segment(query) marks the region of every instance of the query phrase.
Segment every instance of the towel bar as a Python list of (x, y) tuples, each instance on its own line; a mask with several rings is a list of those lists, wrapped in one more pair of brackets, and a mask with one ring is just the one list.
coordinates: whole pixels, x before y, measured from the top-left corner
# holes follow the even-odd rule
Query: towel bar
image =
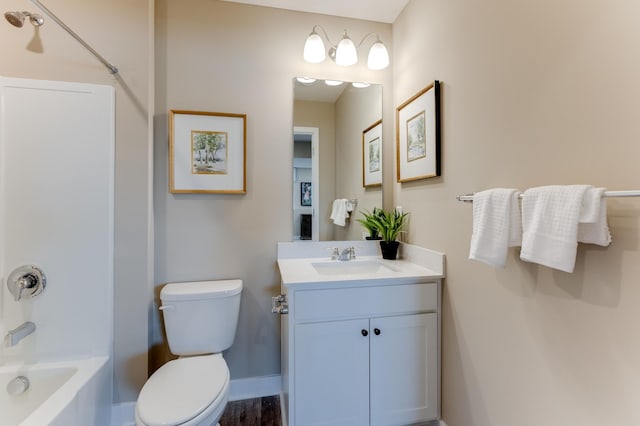
[[(620, 191), (604, 191), (603, 197), (611, 198), (612, 197), (640, 197), (640, 190), (622, 190)], [(473, 202), (473, 194), (465, 194), (463, 195), (457, 195), (456, 198), (458, 201), (467, 202)], [(520, 199), (524, 196), (521, 193), (519, 197)]]

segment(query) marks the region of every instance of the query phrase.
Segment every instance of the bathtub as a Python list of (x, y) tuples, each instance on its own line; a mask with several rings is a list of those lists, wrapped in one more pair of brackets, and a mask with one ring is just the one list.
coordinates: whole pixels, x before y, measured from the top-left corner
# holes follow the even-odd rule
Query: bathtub
[[(111, 382), (110, 361), (108, 357), (95, 357), (81, 360), (32, 364), (23, 363), (0, 365), (0, 409), (2, 426), (61, 426), (110, 425)], [(26, 376), (31, 386), (23, 393), (11, 396), (6, 385), (18, 376)]]

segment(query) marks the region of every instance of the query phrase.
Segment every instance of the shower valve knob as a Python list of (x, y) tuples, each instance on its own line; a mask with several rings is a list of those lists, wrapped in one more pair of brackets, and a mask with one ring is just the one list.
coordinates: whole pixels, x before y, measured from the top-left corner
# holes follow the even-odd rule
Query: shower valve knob
[(19, 301), (25, 298), (31, 298), (40, 294), (46, 286), (46, 277), (43, 271), (35, 265), (24, 265), (14, 270), (9, 276), (7, 280), (7, 286), (15, 301)]

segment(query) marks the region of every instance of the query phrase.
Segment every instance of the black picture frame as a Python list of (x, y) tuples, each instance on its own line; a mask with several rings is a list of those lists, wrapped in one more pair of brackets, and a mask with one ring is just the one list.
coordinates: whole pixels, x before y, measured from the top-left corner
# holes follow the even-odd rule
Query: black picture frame
[(311, 182), (301, 182), (300, 185), (300, 205), (305, 207), (312, 206), (312, 186)]
[(441, 141), (440, 118), (440, 82), (436, 80), (401, 105), (396, 108), (396, 158), (397, 182), (402, 183), (416, 180), (441, 176)]

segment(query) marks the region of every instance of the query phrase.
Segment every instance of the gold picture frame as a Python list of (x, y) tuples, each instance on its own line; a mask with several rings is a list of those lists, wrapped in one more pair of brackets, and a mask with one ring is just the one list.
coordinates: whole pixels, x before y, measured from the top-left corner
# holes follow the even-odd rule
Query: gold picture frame
[(382, 120), (378, 120), (362, 132), (362, 156), (363, 186), (365, 188), (381, 186), (382, 182)]
[(396, 148), (397, 170), (397, 182), (404, 182), (441, 176), (441, 164), (440, 111), (439, 107), (440, 99), (440, 82), (436, 80), (420, 91), (396, 109)]
[(169, 116), (169, 189), (171, 193), (201, 193), (246, 194), (246, 114), (175, 110), (171, 110)]

